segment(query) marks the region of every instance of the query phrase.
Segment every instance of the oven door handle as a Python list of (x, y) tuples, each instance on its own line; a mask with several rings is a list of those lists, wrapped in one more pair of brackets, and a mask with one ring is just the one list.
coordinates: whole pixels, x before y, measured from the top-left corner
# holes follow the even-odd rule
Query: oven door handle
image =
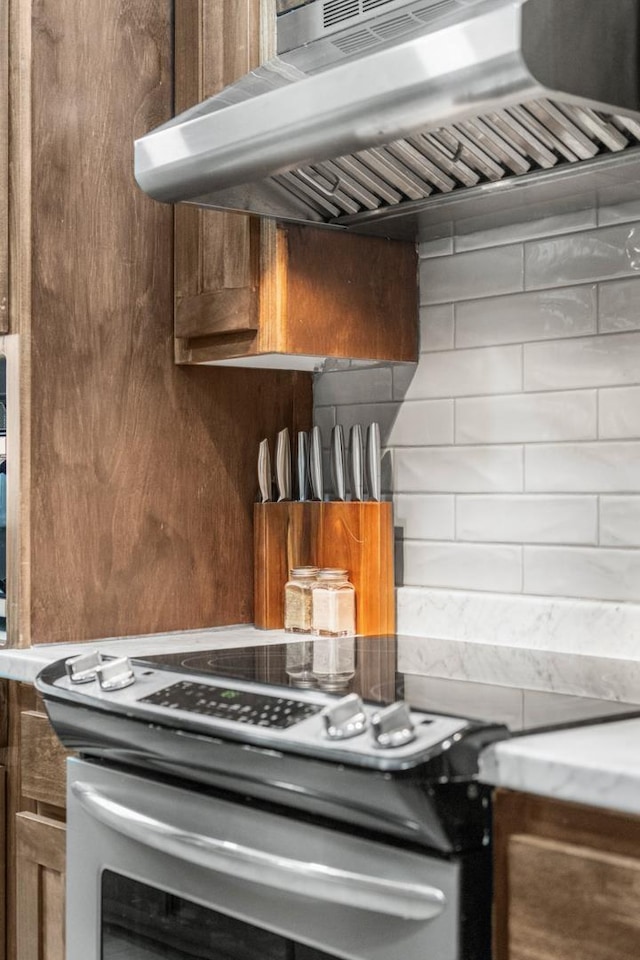
[(445, 908), (446, 896), (439, 888), (419, 882), (393, 880), (351, 871), (321, 863), (310, 863), (247, 846), (232, 839), (221, 839), (180, 829), (119, 803), (104, 795), (89, 784), (77, 781), (71, 784), (71, 791), (85, 811), (104, 825), (131, 839), (181, 860), (243, 880), (318, 900), (371, 911), (405, 919), (426, 921), (437, 917)]

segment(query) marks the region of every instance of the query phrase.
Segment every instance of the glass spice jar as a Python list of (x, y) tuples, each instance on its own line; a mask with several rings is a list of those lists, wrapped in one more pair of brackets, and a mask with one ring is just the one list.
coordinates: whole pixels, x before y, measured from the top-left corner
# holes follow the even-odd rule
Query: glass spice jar
[(290, 578), (285, 585), (284, 592), (284, 628), (286, 632), (297, 633), (311, 633), (312, 588), (318, 574), (318, 568), (313, 566), (302, 566), (290, 569)]
[(315, 636), (330, 637), (354, 635), (356, 630), (355, 611), (355, 589), (348, 579), (348, 570), (328, 568), (319, 570), (312, 592), (312, 624), (311, 631)]

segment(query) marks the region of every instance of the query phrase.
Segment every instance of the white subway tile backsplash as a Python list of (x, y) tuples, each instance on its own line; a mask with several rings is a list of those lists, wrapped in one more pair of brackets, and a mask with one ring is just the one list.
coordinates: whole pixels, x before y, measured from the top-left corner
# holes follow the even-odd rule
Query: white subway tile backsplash
[(522, 348), (518, 346), (502, 346), (463, 350), (444, 351), (422, 355), (417, 371), (406, 393), (406, 399), (422, 399), (516, 392), (522, 388)]
[(600, 544), (608, 546), (633, 547), (640, 547), (640, 496), (617, 497), (613, 496), (602, 496), (600, 500)]
[(599, 288), (599, 332), (604, 333), (614, 333), (640, 329), (640, 276), (601, 284)]
[(415, 376), (417, 369), (417, 365), (409, 363), (392, 364), (392, 392), (394, 400), (399, 401), (403, 400)]
[(456, 539), (464, 541), (566, 544), (596, 544), (598, 534), (598, 506), (596, 496), (508, 496), (494, 495), (490, 496), (458, 496), (456, 502)]
[(455, 533), (455, 503), (453, 495), (412, 495), (398, 494), (394, 499), (394, 524), (397, 536), (399, 531), (403, 538), (408, 537), (419, 540), (453, 540)]
[(388, 444), (395, 446), (419, 446), (452, 444), (454, 437), (454, 400), (434, 400), (428, 401), (405, 402), (396, 408), (396, 416), (390, 430)]
[(471, 347), (563, 338), (597, 333), (597, 285), (591, 284), (580, 286), (522, 293), (458, 303), (455, 307), (455, 335), (457, 347)]
[(397, 493), (424, 492), (448, 493), (457, 492), (520, 492), (523, 488), (523, 460), (521, 447), (490, 446), (486, 447), (438, 447), (419, 449), (400, 448), (395, 451), (394, 464), (394, 489)]
[(577, 391), (575, 392), (545, 393), (456, 400), (456, 443), (497, 443), (595, 439), (597, 435), (597, 391)]
[(552, 215), (539, 219), (529, 220), (516, 224), (498, 224), (487, 229), (482, 226), (482, 218), (476, 218), (479, 227), (473, 231), (474, 221), (468, 221), (458, 232), (455, 238), (455, 251), (459, 252), (477, 249), (483, 247), (500, 245), (589, 229), (596, 226), (596, 210), (592, 205), (581, 209)]
[(444, 256), (453, 253), (454, 249), (454, 242), (452, 236), (445, 236), (430, 240), (423, 240), (419, 245), (418, 250), (420, 258), (426, 259), (427, 258)]
[(336, 422), (336, 408), (332, 406), (325, 407), (314, 407), (314, 424), (320, 428), (323, 438), (323, 444), (328, 444), (331, 431)]
[(603, 390), (599, 394), (599, 436), (603, 439), (640, 439), (640, 386)]
[(635, 228), (625, 224), (537, 241), (525, 243), (525, 289), (538, 289), (619, 277), (637, 275), (640, 263), (636, 247), (637, 241)]
[(600, 204), (598, 212), (598, 226), (605, 226), (613, 224), (640, 220), (640, 199), (628, 199), (628, 187), (622, 184), (619, 188), (614, 187), (600, 193)]
[(362, 404), (341, 404), (336, 409), (336, 422), (343, 426), (347, 444), (350, 428), (355, 424), (360, 424), (363, 429), (363, 435), (365, 435), (368, 424), (375, 421), (379, 423), (382, 445), (387, 447), (395, 419), (402, 407), (396, 403), (366, 403)]
[(514, 292), (523, 289), (523, 247), (519, 244), (430, 259), (420, 261), (420, 287), (422, 303), (435, 304)]
[[(420, 356), (418, 364), (381, 364), (364, 369), (344, 364), (316, 378), (316, 418), (328, 443), (332, 425), (379, 420), (383, 436), (383, 488), (394, 500), (399, 584), (417, 584), (399, 591), (399, 624), (403, 625), (402, 605), (415, 589), (449, 599), (465, 611), (466, 625), (455, 626), (457, 639), (478, 639), (478, 620), (491, 608), (490, 635), (518, 645), (562, 644), (568, 613), (580, 608), (579, 628), (571, 621), (573, 651), (606, 633), (608, 651), (614, 614), (640, 608), (640, 205), (624, 184), (612, 183), (596, 216), (594, 209), (538, 207), (538, 220), (507, 226), (475, 217), (458, 226), (456, 236), (427, 241), (420, 247)], [(421, 630), (442, 628), (437, 597), (421, 621)], [(500, 602), (518, 606), (506, 624)], [(488, 609), (476, 610), (478, 596)]]
[(407, 541), (404, 545), (404, 581), (405, 585), (444, 587), (459, 589), (492, 590), (514, 593), (522, 591), (522, 548), (518, 546), (487, 545), (456, 543), (431, 543), (416, 541)]
[(606, 442), (573, 444), (533, 445), (525, 448), (525, 488), (526, 492), (609, 493), (640, 492), (640, 442)]
[(553, 596), (568, 596), (623, 601), (640, 601), (640, 552), (636, 550), (570, 547), (528, 547), (524, 547), (524, 590), (529, 593)]
[(388, 400), (392, 400), (392, 374), (390, 366), (374, 366), (364, 369), (352, 369), (344, 371), (328, 372), (316, 376), (314, 383), (314, 400), (317, 405), (331, 405), (365, 403)]
[(627, 333), (553, 342), (524, 344), (524, 390), (578, 389), (583, 387), (620, 386), (638, 382), (640, 367), (640, 333)]
[(443, 304), (441, 305), (423, 305), (420, 309), (420, 352), (454, 349), (454, 304)]

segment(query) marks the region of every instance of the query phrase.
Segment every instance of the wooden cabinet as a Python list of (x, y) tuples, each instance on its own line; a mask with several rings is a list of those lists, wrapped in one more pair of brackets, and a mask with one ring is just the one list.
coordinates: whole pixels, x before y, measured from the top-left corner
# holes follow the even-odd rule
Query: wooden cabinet
[(8, 198), (9, 184), (8, 180), (9, 106), (8, 86), (9, 76), (8, 51), (9, 51), (8, 34), (9, 21), (7, 1), (0, 4), (0, 333), (7, 332), (9, 320), (8, 311), (8, 272), (9, 268), (8, 253)]
[[(417, 357), (417, 257), (415, 244), (315, 228), (279, 225), (243, 215), (179, 206), (175, 210), (175, 311), (176, 359), (182, 363), (214, 363), (310, 370), (326, 357), (371, 360), (415, 361)], [(231, 5), (222, 0), (183, 0), (175, 9), (175, 60), (176, 110), (181, 111), (212, 95), (253, 68), (274, 50), (275, 0), (241, 0)]]
[(17, 928), (16, 933), (18, 960), (64, 960), (65, 857), (66, 828), (64, 823), (32, 813), (19, 813), (16, 817), (16, 844)]
[(635, 960), (640, 954), (640, 818), (569, 803), (558, 802), (509, 791), (498, 791), (495, 806), (495, 960)]
[(0, 927), (0, 960), (64, 960), (64, 878), (65, 856), (65, 761), (67, 756), (50, 725), (40, 700), (31, 685), (0, 680), (0, 715), (7, 720), (0, 754), (7, 787), (0, 792), (2, 811), (0, 846), (3, 855), (0, 876), (0, 918), (6, 918)]
[[(96, 4), (94, 0), (23, 0), (0, 4), (0, 25), (9, 14), (11, 131), (10, 254), (11, 337), (17, 338), (13, 382), (19, 382), (20, 401), (9, 404), (19, 429), (9, 436), (12, 491), (19, 490), (9, 628), (11, 645), (74, 641), (199, 628), (253, 620), (252, 519), (258, 442), (282, 429), (309, 429), (311, 417), (311, 378), (289, 371), (249, 371), (175, 366), (173, 323), (173, 208), (150, 199), (135, 185), (131, 147), (135, 138), (170, 117), (173, 111), (172, 0), (119, 0)], [(240, 269), (241, 255), (228, 245), (224, 255)], [(227, 24), (233, 24), (236, 4), (228, 4)]]

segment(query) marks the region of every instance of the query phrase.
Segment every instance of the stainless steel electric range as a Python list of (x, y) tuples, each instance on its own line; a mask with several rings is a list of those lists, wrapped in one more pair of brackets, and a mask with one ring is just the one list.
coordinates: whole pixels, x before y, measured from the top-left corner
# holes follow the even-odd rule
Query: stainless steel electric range
[(128, 660), (101, 657), (98, 651), (43, 669), (36, 683), (61, 742), (78, 754), (68, 768), (68, 875), (67, 960), (139, 960), (209, 958), (217, 960), (397, 960), (488, 960), (490, 952), (491, 866), (491, 806), (489, 789), (476, 780), (478, 752), (487, 744), (512, 732), (489, 715), (471, 720), (458, 705), (449, 711), (431, 709), (414, 693), (410, 704), (404, 698), (405, 677), (396, 668), (397, 640), (392, 637), (311, 640)]

